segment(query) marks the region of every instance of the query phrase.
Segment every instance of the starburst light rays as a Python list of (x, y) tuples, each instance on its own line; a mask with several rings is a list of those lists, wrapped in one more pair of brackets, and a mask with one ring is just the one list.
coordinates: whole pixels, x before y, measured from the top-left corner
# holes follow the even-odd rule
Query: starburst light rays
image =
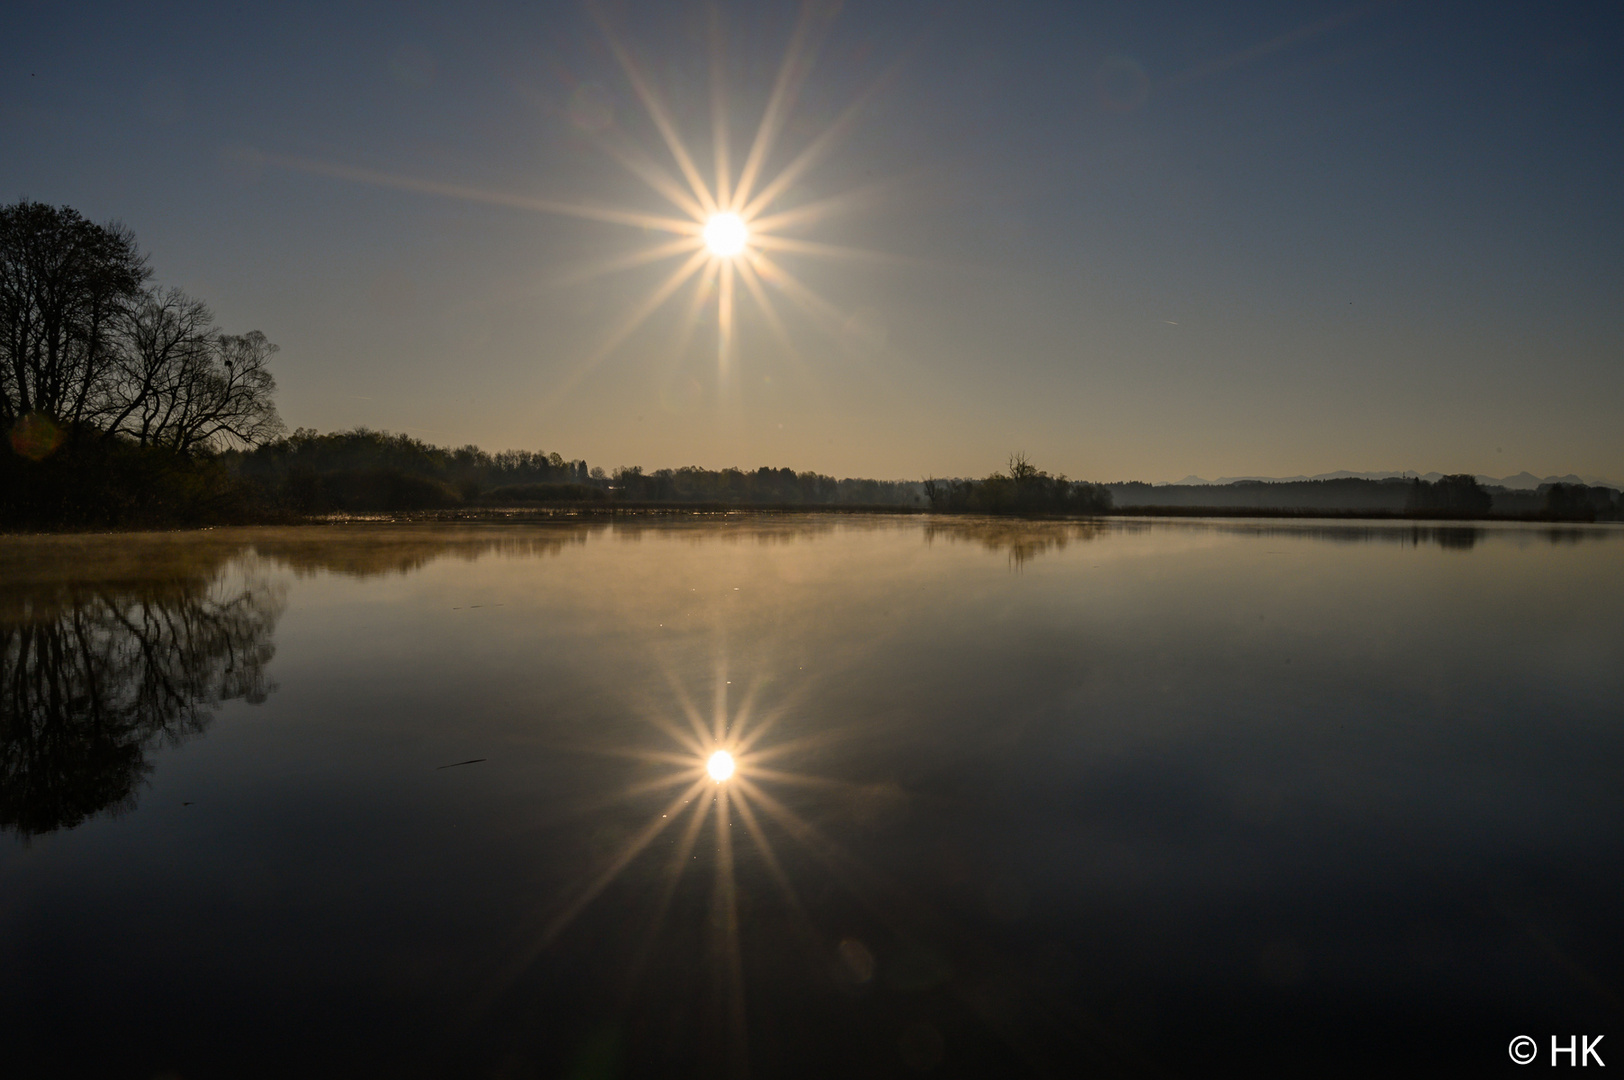
[(555, 285), (577, 285), (618, 272), (660, 261), (680, 254), (700, 251), (704, 245), (703, 239), (695, 237), (681, 237), (651, 248), (641, 249), (586, 267), (554, 280)]
[(759, 275), (748, 261), (740, 261), (737, 265), (740, 278), (761, 312), (769, 327), (789, 357), (798, 357), (799, 353), (775, 306), (762, 286)]
[(664, 104), (638, 65), (616, 36), (595, 4), (590, 9), (609, 47), (660, 134), (707, 216), (718, 212), (719, 207), (702, 178), (689, 152), (679, 136)]
[(558, 936), (581, 911), (607, 887), (671, 822), (671, 815), (678, 812), (685, 803), (702, 794), (710, 780), (702, 777), (672, 801), (658, 818), (653, 819), (628, 841), (613, 859), (571, 903), (551, 921), (541, 935), (537, 947), (538, 952)]
[(913, 264), (915, 260), (882, 252), (840, 245), (834, 245), (781, 236), (763, 235), (754, 240), (756, 248), (817, 256), (817, 257), (871, 262)]
[(641, 150), (621, 139), (601, 137), (594, 140), (595, 144), (635, 176), (696, 221), (702, 221), (708, 213), (697, 199), (684, 189), (679, 182)]
[(851, 782), (766, 768), (758, 764), (753, 764), (750, 775), (758, 780), (771, 781), (796, 786), (827, 789), (837, 789), (847, 791), (858, 790), (859, 786)]
[[(720, 741), (720, 735), (716, 730), (708, 729), (699, 710), (685, 688), (677, 678), (675, 672), (668, 668), (665, 672), (667, 681), (672, 693), (674, 701), (691, 726), (702, 747), (707, 744), (712, 745)], [(717, 679), (725, 683), (722, 672), (718, 671)], [(718, 692), (718, 699), (723, 700)], [(701, 756), (706, 752), (701, 749)]]
[(585, 361), (548, 395), (544, 407), (567, 395), (597, 364), (628, 338), (663, 305), (665, 301), (705, 265), (710, 256), (702, 249), (697, 251), (681, 266), (662, 281), (600, 345)]
[(780, 229), (806, 226), (828, 218), (877, 204), (881, 198), (897, 186), (894, 182), (872, 185), (820, 199), (769, 215), (755, 217), (751, 223), (754, 230), (769, 235)]
[[(846, 317), (781, 264), (767, 261), (764, 253), (869, 262), (906, 262), (882, 254), (783, 235), (873, 203), (878, 189), (873, 187), (795, 205), (777, 206), (848, 134), (865, 107), (901, 66), (893, 65), (775, 173), (768, 170), (815, 63), (831, 9), (810, 1), (803, 3), (744, 159), (734, 172), (725, 26), (718, 8), (711, 8), (709, 34), (710, 177), (706, 177), (678, 128), (672, 109), (651, 76), (597, 5), (589, 3), (589, 12), (676, 172), (658, 161), (617, 128), (586, 133), (591, 142), (682, 216), (512, 193), (299, 157), (255, 154), (258, 162), (351, 182), (667, 233), (676, 237), (550, 280), (552, 286), (576, 286), (612, 274), (679, 258), (684, 261), (614, 323), (588, 356), (571, 364), (548, 392), (543, 409), (569, 394), (603, 359), (623, 346), (672, 296), (693, 280), (696, 292), (678, 322), (679, 341), (684, 350), (698, 324), (696, 309), (715, 304), (718, 376), (725, 381), (734, 366), (743, 293), (789, 359), (800, 364), (788, 324), (770, 297), (775, 290), (785, 295), (823, 331), (838, 341)], [(706, 249), (700, 239), (720, 215), (737, 217), (744, 240)]]
[(720, 268), (720, 280), (718, 308), (719, 316), (719, 364), (725, 374), (732, 352), (734, 325), (733, 311), (735, 270), (735, 264), (731, 259), (722, 261)]
[(717, 854), (713, 902), (716, 908), (720, 942), (712, 952), (722, 977), (716, 980), (723, 990), (728, 1033), (728, 1063), (733, 1076), (746, 1075), (748, 1057), (744, 978), (740, 945), (737, 883), (735, 874), (730, 807), (730, 788), (723, 783), (717, 792), (716, 815)]
[(810, 54), (814, 46), (813, 3), (803, 3), (794, 31), (740, 177), (735, 202), (741, 206), (749, 200), (767, 155), (784, 127), (801, 85), (811, 70)]
[(750, 190), (741, 183), (738, 212), (747, 220), (755, 218), (780, 195), (825, 157), (848, 131), (867, 103), (885, 80), (881, 79), (872, 86), (836, 118), (823, 133), (816, 138), (749, 201), (745, 202)]
[(658, 942), (659, 934), (672, 901), (693, 853), (710, 808), (716, 802), (714, 798), (694, 799), (693, 809), (662, 874), (660, 887), (652, 915), (628, 972), (628, 991), (639, 975)]
[[(748, 1065), (749, 998), (744, 943), (743, 896), (757, 873), (772, 882), (764, 897), (780, 899), (787, 926), (811, 963), (827, 963), (828, 942), (811, 920), (781, 848), (803, 849), (865, 908), (883, 906), (885, 895), (841, 846), (771, 792), (776, 788), (849, 792), (861, 787), (797, 772), (791, 765), (768, 767), (762, 763), (794, 749), (827, 745), (828, 733), (773, 742), (768, 736), (802, 702), (806, 687), (775, 694), (769, 708), (760, 706), (770, 678), (742, 678), (730, 671), (724, 651), (710, 665), (711, 692), (702, 706), (670, 664), (661, 662), (670, 690), (648, 699), (631, 713), (670, 745), (627, 746), (622, 736), (606, 748), (572, 747), (655, 766), (663, 775), (644, 775), (598, 806), (641, 804), (650, 816), (606, 853), (580, 886), (565, 893), (538, 922), (540, 931), (516, 944), (499, 978), (474, 1006), (476, 1016), (507, 994), (548, 951), (567, 939), (581, 915), (614, 888), (613, 907), (636, 897), (644, 912), (617, 979), (623, 1006), (630, 1008), (660, 953), (696, 940), (691, 930), (670, 926), (674, 911), (692, 912), (695, 901), (706, 905), (700, 970), (709, 974), (712, 1032), (723, 1055), (715, 1071), (744, 1076)], [(731, 755), (734, 771), (706, 771), (711, 757)]]
[(712, 137), (717, 190), (716, 199), (718, 205), (724, 207), (731, 205), (729, 180), (731, 173), (729, 147), (731, 142), (726, 90), (726, 62), (725, 34), (720, 9), (713, 5), (709, 10), (710, 80), (712, 115)]
[(636, 211), (491, 191), (467, 185), (447, 183), (302, 157), (262, 154), (257, 160), (291, 170), (345, 180), (366, 185), (447, 197), (462, 201), (495, 205), (646, 229), (696, 236), (702, 232), (703, 223)]
[(844, 314), (765, 254), (758, 254), (753, 261), (754, 268), (762, 278), (775, 286), (796, 305), (821, 325), (824, 330), (833, 336), (838, 337), (845, 324)]
[[(785, 706), (757, 716), (754, 703), (765, 681), (751, 679), (737, 708), (730, 707), (727, 664), (719, 660), (714, 671), (714, 701), (708, 725), (686, 691), (673, 681), (671, 700), (693, 729), (691, 733), (664, 716), (648, 712), (643, 718), (657, 731), (677, 744), (678, 750), (615, 747), (594, 751), (649, 763), (677, 766), (669, 775), (642, 780), (621, 790), (615, 801), (684, 783), (689, 785), (663, 811), (660, 819), (636, 834), (621, 847), (575, 902), (550, 923), (544, 938), (552, 939), (584, 901), (589, 901), (634, 859), (669, 821), (672, 812), (708, 787), (719, 797), (725, 795), (739, 807), (761, 801), (755, 781), (829, 787), (852, 787), (841, 782), (761, 765), (763, 759), (780, 756), (777, 749), (826, 745), (828, 738), (810, 737), (780, 744), (765, 751), (752, 749), (760, 738), (788, 711)], [(733, 771), (706, 771), (712, 757), (729, 757)], [(771, 816), (778, 817), (777, 803), (761, 803)]]

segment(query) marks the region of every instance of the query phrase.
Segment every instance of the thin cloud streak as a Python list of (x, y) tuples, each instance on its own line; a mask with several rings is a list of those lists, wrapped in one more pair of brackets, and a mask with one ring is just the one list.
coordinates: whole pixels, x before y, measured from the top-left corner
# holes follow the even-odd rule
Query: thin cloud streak
[(1356, 20), (1379, 5), (1371, 4), (1349, 9), (1313, 23), (1304, 25), (1248, 48), (1230, 53), (1172, 76), (1163, 81), (1157, 89), (1164, 91), (1170, 91), (1190, 84), (1252, 63), (1267, 56), (1340, 28)]

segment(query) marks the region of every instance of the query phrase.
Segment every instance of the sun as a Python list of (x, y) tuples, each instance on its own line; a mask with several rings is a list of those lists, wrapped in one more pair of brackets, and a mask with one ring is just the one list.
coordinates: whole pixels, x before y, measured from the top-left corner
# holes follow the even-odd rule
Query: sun
[(735, 362), (738, 299), (748, 297), (788, 358), (801, 353), (777, 307), (786, 302), (832, 340), (848, 340), (850, 314), (817, 293), (785, 265), (786, 258), (912, 264), (881, 252), (819, 242), (798, 234), (828, 218), (869, 206), (888, 185), (881, 184), (811, 200), (797, 197), (803, 180), (838, 145), (901, 63), (891, 65), (785, 163), (774, 158), (836, 6), (805, 2), (742, 166), (735, 163), (729, 125), (724, 32), (718, 15), (712, 25), (711, 84), (713, 170), (708, 180), (678, 129), (667, 101), (594, 4), (586, 5), (670, 155), (667, 165), (626, 139), (621, 129), (581, 128), (602, 150), (676, 210), (676, 214), (504, 192), (284, 155), (258, 155), (255, 160), (358, 183), (625, 226), (666, 235), (666, 239), (562, 277), (561, 282), (576, 286), (603, 275), (676, 259), (682, 262), (610, 328), (599, 344), (553, 387), (542, 408), (561, 400), (600, 361), (616, 350), (677, 293), (692, 285), (672, 350), (682, 351), (706, 308), (716, 313), (718, 376), (727, 377)]
[(710, 216), (703, 229), (702, 236), (708, 250), (714, 255), (721, 258), (731, 258), (743, 252), (749, 238), (749, 227), (737, 213), (725, 212)]
[(733, 757), (728, 751), (718, 750), (709, 757), (706, 767), (707, 771), (711, 778), (719, 783), (728, 779), (734, 774), (736, 765)]

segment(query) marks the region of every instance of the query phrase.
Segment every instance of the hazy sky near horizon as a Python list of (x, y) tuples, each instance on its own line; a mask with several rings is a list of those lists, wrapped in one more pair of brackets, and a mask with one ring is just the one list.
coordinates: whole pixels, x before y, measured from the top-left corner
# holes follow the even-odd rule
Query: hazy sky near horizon
[[(853, 123), (765, 212), (831, 204), (836, 212), (782, 230), (791, 239), (880, 253), (879, 259), (768, 251), (785, 278), (764, 288), (785, 335), (741, 286), (729, 363), (719, 361), (717, 289), (693, 278), (610, 351), (602, 347), (684, 260), (682, 256), (586, 278), (587, 271), (671, 240), (665, 232), (541, 211), (526, 200), (684, 216), (605, 149), (633, 145), (675, 177), (679, 168), (583, 4), (17, 5), (0, 51), (0, 199), (33, 198), (130, 225), (152, 258), (157, 279), (205, 298), (228, 331), (263, 330), (277, 344), (278, 407), (289, 426), (388, 428), (440, 443), (552, 450), (602, 466), (763, 465), (882, 477), (985, 474), (1020, 449), (1042, 468), (1103, 480), (1389, 469), (1624, 476), (1624, 20), (1613, 5), (962, 3), (902, 0), (821, 6), (811, 20), (817, 55), (762, 169), (768, 181), (857, 103)], [(713, 184), (711, 7), (626, 0), (599, 9), (659, 93), (706, 183)], [(742, 166), (798, 20), (797, 3), (720, 4), (731, 170)]]

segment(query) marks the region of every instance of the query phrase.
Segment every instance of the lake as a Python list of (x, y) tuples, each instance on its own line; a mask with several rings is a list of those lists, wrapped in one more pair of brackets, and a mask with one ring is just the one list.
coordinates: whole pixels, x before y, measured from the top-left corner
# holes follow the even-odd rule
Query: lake
[[(1245, 520), (1053, 522), (742, 514), (470, 526), (365, 524), (167, 534), (0, 538), (0, 1030), (11, 1075), (889, 1076), (1203, 1075), (1222, 1062), (1253, 1071), (1365, 1075), (1401, 1064), (1462, 1072), (1505, 1068), (1511, 1038), (1624, 1033), (1624, 528)], [(719, 748), (737, 771), (717, 782), (705, 770)]]

